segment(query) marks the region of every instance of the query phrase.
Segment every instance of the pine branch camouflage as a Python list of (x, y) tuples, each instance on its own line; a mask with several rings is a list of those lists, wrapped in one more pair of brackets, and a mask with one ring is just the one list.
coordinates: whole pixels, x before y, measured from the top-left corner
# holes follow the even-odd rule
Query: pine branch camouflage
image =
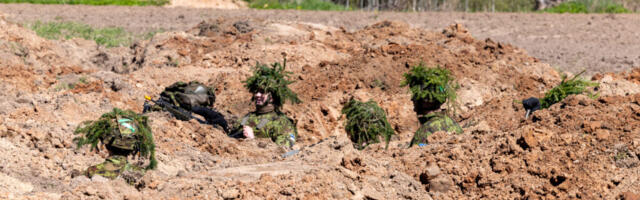
[(545, 93), (545, 95), (540, 101), (540, 105), (543, 109), (547, 108), (556, 103), (561, 101), (570, 95), (577, 94), (581, 94), (587, 92), (591, 96), (598, 96), (592, 94), (585, 88), (590, 87), (596, 87), (600, 84), (579, 78), (580, 75), (586, 71), (582, 71), (567, 81), (567, 75), (565, 74), (562, 75), (562, 80), (560, 84), (549, 91)]
[(263, 64), (257, 63), (253, 70), (254, 74), (243, 82), (248, 90), (252, 93), (262, 92), (266, 93), (270, 93), (273, 99), (273, 103), (278, 111), (287, 100), (293, 103), (299, 103), (301, 102), (295, 93), (287, 86), (294, 82), (289, 80), (292, 73), (285, 71), (286, 65), (286, 58), (281, 66), (279, 62), (274, 63), (269, 67)]
[(437, 67), (435, 68), (426, 68), (421, 62), (418, 66), (414, 66), (409, 72), (404, 74), (405, 80), (402, 82), (401, 87), (409, 85), (412, 96), (412, 100), (427, 100), (431, 102), (445, 103), (448, 100), (453, 103), (457, 97), (455, 92), (459, 86), (454, 83), (454, 79), (450, 71), (444, 68)]
[(81, 134), (72, 140), (77, 144), (77, 149), (87, 144), (90, 144), (92, 149), (98, 150), (98, 144), (101, 143), (105, 145), (113, 145), (119, 142), (118, 139), (122, 138), (117, 120), (119, 118), (123, 118), (133, 120), (137, 126), (137, 130), (133, 131), (132, 133), (135, 140), (132, 145), (131, 152), (132, 155), (139, 154), (144, 157), (149, 157), (150, 163), (147, 169), (154, 169), (157, 165), (157, 161), (155, 158), (155, 145), (147, 117), (136, 113), (130, 110), (123, 111), (115, 107), (112, 112), (105, 113), (97, 121), (84, 121), (74, 132), (74, 134)]
[(278, 145), (282, 146), (286, 146), (290, 147), (293, 146), (298, 136), (297, 134), (297, 130), (294, 123), (285, 115), (281, 113), (273, 111), (273, 112), (266, 113), (262, 114), (258, 113), (250, 113), (244, 117), (238, 122), (233, 126), (233, 131), (230, 133), (235, 133), (242, 130), (243, 126), (249, 126), (253, 128), (254, 133), (255, 137), (262, 138), (269, 138)]
[(342, 110), (342, 113), (346, 115), (346, 120), (345, 129), (354, 145), (354, 147), (360, 150), (371, 144), (380, 142), (378, 137), (380, 136), (384, 137), (386, 144), (385, 148), (387, 148), (391, 137), (394, 133), (394, 132), (386, 117), (386, 113), (379, 107), (377, 103), (371, 100), (365, 103), (353, 99), (345, 105)]
[(421, 117), (420, 122), (425, 121), (422, 125), (416, 132), (411, 142), (410, 147), (414, 145), (418, 145), (427, 144), (427, 138), (435, 132), (440, 131), (453, 132), (459, 134), (463, 132), (462, 128), (452, 119), (443, 113), (438, 113), (434, 112)]

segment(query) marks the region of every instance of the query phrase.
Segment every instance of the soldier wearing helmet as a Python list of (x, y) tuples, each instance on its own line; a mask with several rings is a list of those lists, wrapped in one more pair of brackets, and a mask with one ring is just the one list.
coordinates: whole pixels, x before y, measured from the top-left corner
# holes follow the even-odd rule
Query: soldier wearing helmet
[(414, 106), (414, 110), (417, 114), (421, 126), (416, 132), (410, 144), (410, 147), (414, 145), (423, 146), (427, 144), (427, 138), (433, 133), (439, 131), (455, 132), (459, 134), (462, 133), (461, 127), (443, 111), (439, 108), (446, 102), (451, 109), (456, 97), (455, 91), (458, 87), (454, 82), (454, 78), (450, 75), (450, 71), (441, 67), (433, 68), (426, 68), (421, 64), (412, 68), (410, 72), (405, 74), (405, 80), (402, 84), (402, 86), (408, 85), (412, 94), (412, 99)]
[(256, 110), (246, 115), (236, 123), (232, 127), (231, 135), (251, 139), (256, 137), (261, 138), (269, 138), (278, 145), (285, 146), (291, 148), (295, 143), (297, 136), (297, 130), (293, 121), (280, 111), (286, 101), (294, 103), (299, 103), (300, 101), (297, 96), (288, 86), (292, 81), (288, 80), (291, 72), (285, 72), (286, 59), (283, 64), (277, 63), (272, 64), (271, 67), (259, 63), (253, 68), (254, 75), (244, 81), (246, 87), (253, 95), (252, 99), (256, 107)]
[[(75, 130), (74, 134), (81, 134), (80, 136), (73, 139), (79, 148), (86, 144), (90, 144), (93, 149), (98, 150), (100, 142), (107, 150), (109, 155), (103, 163), (89, 167), (83, 174), (89, 177), (99, 175), (110, 179), (114, 179), (121, 176), (131, 183), (135, 182), (135, 179), (142, 177), (146, 169), (154, 169), (157, 165), (155, 158), (155, 146), (151, 132), (147, 122), (147, 117), (138, 114), (130, 110), (125, 111), (116, 108), (111, 112), (103, 114), (97, 121), (85, 121)], [(127, 157), (136, 154), (149, 159), (149, 165), (145, 168), (129, 163)]]

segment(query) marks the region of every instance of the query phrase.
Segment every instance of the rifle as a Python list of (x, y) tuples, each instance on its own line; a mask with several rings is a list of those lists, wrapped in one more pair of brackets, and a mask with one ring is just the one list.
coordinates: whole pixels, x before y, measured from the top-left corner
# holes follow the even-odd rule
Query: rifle
[[(194, 117), (191, 112), (185, 109), (172, 104), (161, 99), (156, 100), (152, 100), (150, 96), (145, 95), (145, 99), (148, 101), (152, 102), (156, 105), (160, 106), (163, 110), (167, 111), (173, 115), (176, 118), (180, 120), (184, 120), (186, 121), (191, 119), (195, 119), (200, 123), (204, 124), (208, 124), (207, 122), (201, 119)], [(145, 102), (143, 113), (148, 111), (150, 110), (150, 106)]]

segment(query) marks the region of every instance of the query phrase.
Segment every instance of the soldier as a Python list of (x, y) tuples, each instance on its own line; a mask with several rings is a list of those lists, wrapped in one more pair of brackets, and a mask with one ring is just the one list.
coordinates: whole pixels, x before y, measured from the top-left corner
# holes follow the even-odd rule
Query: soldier
[[(103, 114), (97, 121), (85, 121), (75, 130), (74, 134), (83, 134), (73, 139), (78, 148), (86, 144), (90, 144), (92, 149), (99, 150), (99, 143), (103, 144), (106, 148), (109, 155), (103, 163), (89, 167), (83, 174), (89, 177), (99, 175), (110, 179), (114, 179), (121, 176), (131, 184), (144, 175), (145, 170), (156, 168), (157, 162), (155, 159), (155, 146), (152, 134), (147, 122), (147, 117), (138, 114), (130, 110), (125, 111), (116, 108), (111, 112)], [(144, 157), (149, 156), (149, 165), (145, 168), (129, 163), (126, 157), (138, 154)]]
[(361, 150), (370, 144), (377, 143), (379, 142), (379, 136), (383, 136), (385, 140), (386, 144), (385, 148), (387, 148), (392, 135), (394, 132), (386, 118), (386, 114), (383, 109), (379, 107), (377, 103), (371, 100), (365, 103), (352, 99), (342, 108), (342, 113), (345, 114), (347, 119), (345, 125), (345, 129), (354, 145), (355, 148)]
[(281, 112), (281, 108), (286, 101), (294, 103), (299, 103), (300, 101), (295, 93), (287, 87), (293, 82), (288, 79), (291, 72), (285, 72), (286, 62), (286, 58), (283, 64), (275, 63), (270, 67), (258, 63), (254, 69), (254, 74), (243, 82), (245, 86), (253, 95), (252, 99), (256, 107), (255, 111), (248, 114), (233, 126), (230, 137), (242, 137), (250, 139), (257, 137), (262, 138), (269, 138), (278, 145), (285, 146), (291, 148), (295, 143), (297, 136), (297, 129), (291, 119)]
[(417, 113), (421, 126), (416, 132), (410, 144), (410, 147), (414, 145), (422, 146), (426, 145), (428, 136), (435, 132), (440, 131), (454, 132), (459, 134), (462, 133), (461, 127), (443, 111), (439, 108), (447, 101), (450, 109), (456, 97), (455, 90), (459, 87), (454, 84), (454, 79), (448, 70), (443, 68), (426, 68), (422, 64), (413, 67), (409, 73), (405, 74), (405, 80), (401, 86), (409, 85), (412, 95), (412, 99), (414, 106), (414, 111)]

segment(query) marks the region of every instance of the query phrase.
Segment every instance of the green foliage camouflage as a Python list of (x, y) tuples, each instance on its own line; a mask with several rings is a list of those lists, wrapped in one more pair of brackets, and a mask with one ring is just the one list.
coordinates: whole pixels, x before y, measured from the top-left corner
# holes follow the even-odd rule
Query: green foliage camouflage
[(409, 72), (404, 74), (405, 80), (402, 82), (401, 87), (409, 85), (412, 96), (412, 100), (426, 100), (430, 102), (444, 103), (448, 100), (450, 102), (454, 102), (456, 98), (456, 91), (459, 87), (455, 82), (453, 77), (450, 71), (444, 68), (437, 67), (435, 68), (426, 68), (422, 63), (417, 66), (414, 66)]
[(355, 143), (354, 145), (357, 149), (361, 150), (370, 144), (376, 143), (380, 142), (378, 136), (384, 136), (386, 144), (385, 148), (387, 148), (391, 137), (394, 133), (393, 129), (387, 120), (385, 111), (380, 108), (376, 102), (370, 100), (366, 103), (352, 99), (352, 100), (345, 105), (342, 110), (342, 113), (346, 115), (346, 120), (345, 129), (351, 140)]
[(155, 169), (157, 165), (157, 161), (155, 158), (155, 146), (152, 133), (150, 128), (148, 125), (148, 117), (138, 114), (133, 111), (129, 110), (124, 111), (117, 108), (114, 108), (112, 112), (105, 113), (97, 121), (84, 121), (74, 132), (74, 134), (81, 134), (73, 139), (79, 149), (82, 145), (90, 144), (92, 150), (98, 150), (98, 143), (105, 143), (104, 139), (110, 136), (119, 125), (114, 120), (118, 116), (130, 119), (136, 122), (138, 126), (138, 130), (135, 133), (136, 141), (133, 153), (134, 155), (138, 153), (142, 156), (145, 157), (149, 156), (150, 162), (146, 169)]
[(253, 75), (243, 82), (245, 87), (252, 93), (263, 92), (270, 93), (274, 101), (273, 103), (277, 110), (288, 101), (295, 103), (299, 103), (301, 102), (295, 93), (287, 86), (294, 82), (289, 80), (291, 72), (285, 71), (286, 65), (286, 58), (282, 64), (277, 62), (272, 64), (271, 67), (263, 64), (257, 63), (253, 70)]
[(544, 96), (540, 101), (541, 108), (545, 109), (556, 103), (561, 101), (567, 97), (567, 96), (577, 94), (581, 94), (586, 92), (593, 97), (597, 96), (588, 91), (587, 92), (587, 87), (596, 87), (600, 85), (597, 83), (579, 78), (580, 75), (586, 71), (582, 71), (567, 81), (567, 75), (563, 73), (561, 83), (557, 86), (546, 92)]

